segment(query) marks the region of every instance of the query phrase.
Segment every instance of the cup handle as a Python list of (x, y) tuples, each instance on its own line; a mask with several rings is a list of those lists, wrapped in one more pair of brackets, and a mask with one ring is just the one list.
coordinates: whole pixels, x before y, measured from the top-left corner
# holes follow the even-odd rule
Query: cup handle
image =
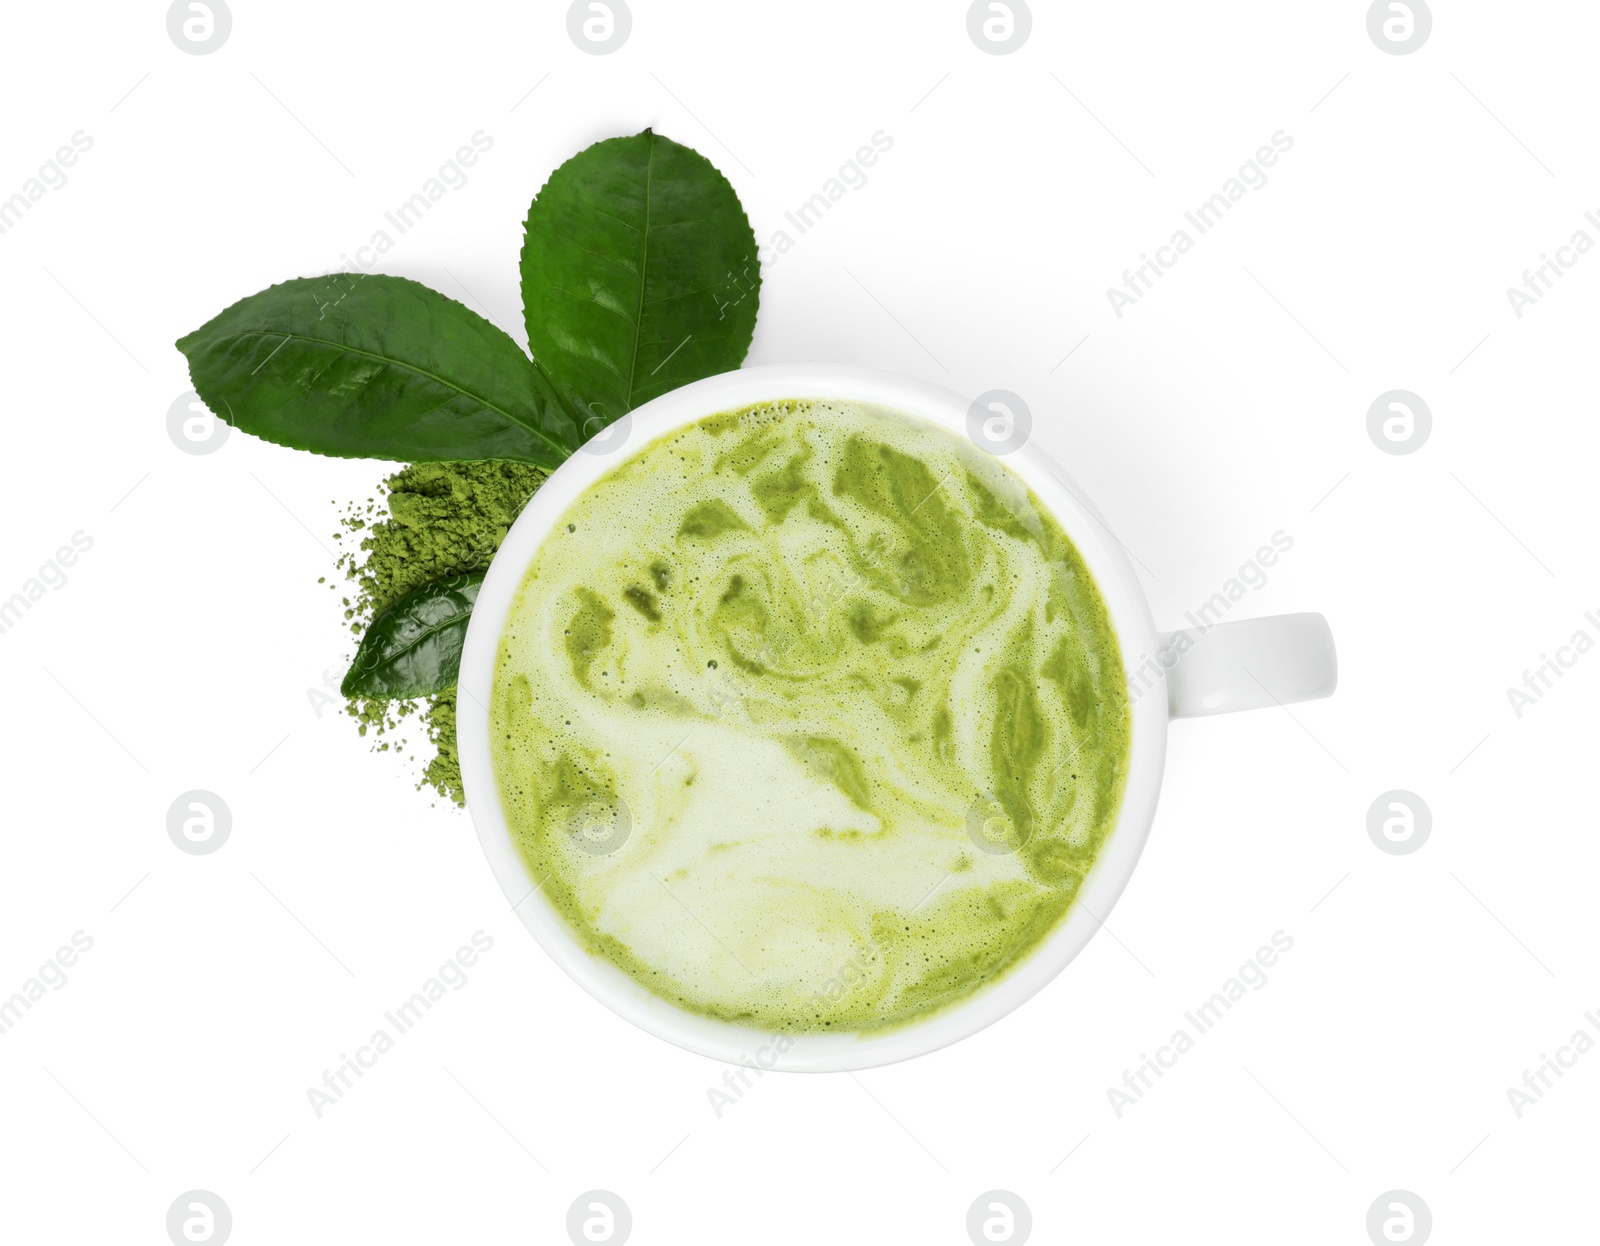
[(1319, 613), (1297, 613), (1215, 624), (1206, 629), (1188, 629), (1162, 634), (1159, 653), (1166, 680), (1169, 712), (1172, 717), (1193, 717), (1260, 708), (1329, 697), (1337, 685), (1337, 659), (1331, 630), (1325, 618)]

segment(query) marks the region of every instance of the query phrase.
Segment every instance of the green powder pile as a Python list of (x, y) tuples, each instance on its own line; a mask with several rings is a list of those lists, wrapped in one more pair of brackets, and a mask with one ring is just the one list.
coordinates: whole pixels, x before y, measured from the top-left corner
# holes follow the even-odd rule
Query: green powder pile
[[(359, 642), (374, 616), (404, 595), (443, 575), (486, 568), (524, 504), (549, 474), (543, 469), (507, 461), (454, 462), (409, 465), (382, 483), (379, 496), (350, 507), (335, 538), (346, 544), (337, 564), (355, 587), (343, 602), (350, 629)], [(418, 701), (396, 701), (363, 697), (349, 699), (346, 711), (357, 721), (360, 734), (380, 737), (376, 751), (387, 751), (405, 721), (416, 714), (435, 755), (427, 762), (418, 788), (429, 787), (459, 806), (464, 802), (456, 740), (456, 694), (454, 690)]]

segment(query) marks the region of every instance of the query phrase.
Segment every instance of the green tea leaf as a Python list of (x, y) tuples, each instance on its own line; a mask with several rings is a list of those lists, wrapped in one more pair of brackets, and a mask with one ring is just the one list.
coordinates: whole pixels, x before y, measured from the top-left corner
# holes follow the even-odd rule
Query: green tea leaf
[(504, 459), (555, 467), (583, 440), (553, 389), (511, 337), (466, 307), (415, 281), (379, 274), (337, 274), (286, 281), (238, 302), (176, 343), (188, 360), (195, 390), (215, 415), (239, 429), (276, 443), (331, 456), (421, 461)]
[(373, 619), (340, 688), (345, 697), (362, 695), (394, 699), (409, 699), (445, 691), (456, 685), (468, 624), (483, 578), (483, 572), (446, 576), (405, 595)]
[(565, 162), (551, 176), (530, 207), (521, 262), (525, 322), (534, 358), (575, 409), (585, 412), (584, 440), (640, 403), (689, 382), (739, 367), (751, 343), (757, 312), (759, 272), (754, 235), (732, 186), (707, 159), (690, 149), (648, 130), (638, 135), (601, 141)]

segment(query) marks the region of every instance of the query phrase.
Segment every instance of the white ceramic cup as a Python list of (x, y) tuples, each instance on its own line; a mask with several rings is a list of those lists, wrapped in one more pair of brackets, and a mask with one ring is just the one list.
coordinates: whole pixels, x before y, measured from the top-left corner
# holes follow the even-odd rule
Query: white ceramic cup
[(1150, 831), (1162, 776), (1169, 719), (1277, 705), (1329, 696), (1336, 685), (1336, 661), (1331, 631), (1318, 614), (1280, 615), (1170, 633), (1158, 633), (1127, 553), (1075, 483), (1031, 440), (1002, 456), (1058, 521), (1083, 557), (1109, 610), (1130, 679), (1132, 731), (1126, 790), (1116, 824), (1063, 921), (1009, 972), (949, 1007), (885, 1032), (777, 1035), (688, 1013), (654, 995), (613, 965), (585, 950), (539, 890), (507, 827), (489, 747), (488, 709), (495, 663), (511, 603), (535, 554), (567, 508), (612, 467), (678, 427), (721, 412), (779, 399), (839, 399), (878, 404), (930, 421), (964, 437), (986, 413), (951, 391), (894, 375), (828, 364), (754, 366), (702, 380), (647, 402), (569, 458), (535, 494), (510, 530), (487, 573), (470, 622), (459, 678), (458, 750), (471, 815), (498, 883), (534, 937), (567, 973), (608, 1007), (654, 1035), (720, 1061), (796, 1071), (838, 1071), (886, 1064), (936, 1050), (990, 1025), (1043, 988), (1079, 953), (1108, 915), (1129, 879)]

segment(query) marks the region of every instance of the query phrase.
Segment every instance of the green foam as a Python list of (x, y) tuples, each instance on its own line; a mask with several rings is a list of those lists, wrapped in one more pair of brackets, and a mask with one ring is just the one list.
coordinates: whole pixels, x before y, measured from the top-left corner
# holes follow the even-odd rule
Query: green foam
[(899, 413), (858, 404), (793, 401), (718, 414), (648, 445), (597, 482), (553, 526), (516, 595), (498, 655), (490, 709), (492, 751), (507, 820), (532, 876), (582, 944), (663, 998), (694, 1013), (776, 1031), (867, 1031), (904, 1024), (966, 997), (1019, 962), (1061, 921), (1116, 821), (1129, 759), (1130, 714), (1121, 656), (1104, 602), (1068, 536), (1015, 475), (953, 433)]

